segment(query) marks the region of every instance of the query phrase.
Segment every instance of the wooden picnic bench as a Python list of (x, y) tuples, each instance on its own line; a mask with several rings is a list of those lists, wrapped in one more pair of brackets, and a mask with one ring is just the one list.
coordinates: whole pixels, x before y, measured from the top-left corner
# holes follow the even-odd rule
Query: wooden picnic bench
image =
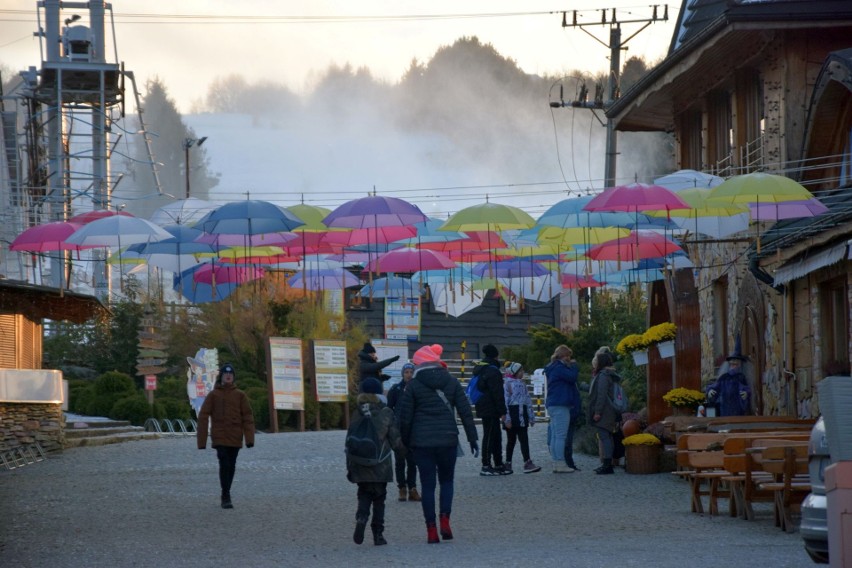
[(802, 502), (811, 489), (808, 473), (808, 443), (793, 443), (786, 445), (780, 445), (761, 448), (755, 447), (751, 448), (753, 454), (757, 454), (759, 449), (762, 470), (773, 476), (773, 480), (759, 482), (759, 488), (764, 491), (771, 492), (774, 498), (775, 524), (786, 532), (793, 532), (794, 528), (792, 518), (793, 512), (800, 512)]

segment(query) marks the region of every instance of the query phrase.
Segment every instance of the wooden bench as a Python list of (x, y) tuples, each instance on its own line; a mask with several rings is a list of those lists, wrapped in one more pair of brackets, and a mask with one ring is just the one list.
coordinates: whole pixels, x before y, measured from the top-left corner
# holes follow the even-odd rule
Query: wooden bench
[(760, 482), (773, 480), (771, 475), (763, 470), (760, 463), (762, 456), (758, 453), (749, 453), (753, 447), (786, 446), (793, 443), (808, 443), (809, 434), (785, 432), (767, 432), (765, 433), (747, 433), (729, 434), (724, 443), (724, 469), (730, 474), (722, 480), (730, 485), (731, 494), (738, 517), (750, 520), (754, 519), (753, 503), (773, 501), (774, 495), (759, 488)]
[(730, 497), (728, 490), (720, 486), (719, 481), (726, 473), (723, 468), (724, 454), (721, 448), (725, 438), (724, 434), (697, 433), (681, 435), (678, 439), (677, 462), (679, 470), (674, 473), (687, 479), (690, 485), (691, 512), (704, 513), (702, 497), (708, 496), (708, 510), (710, 515), (718, 515), (718, 497)]
[[(764, 471), (773, 475), (774, 480), (759, 482), (759, 489), (773, 493), (775, 513), (775, 524), (786, 532), (793, 532), (794, 528), (792, 518), (793, 512), (800, 512), (801, 504), (807, 494), (812, 490), (808, 476), (808, 443), (791, 443), (791, 444), (765, 447), (760, 451), (761, 457), (761, 466)], [(759, 448), (752, 448), (753, 452)]]

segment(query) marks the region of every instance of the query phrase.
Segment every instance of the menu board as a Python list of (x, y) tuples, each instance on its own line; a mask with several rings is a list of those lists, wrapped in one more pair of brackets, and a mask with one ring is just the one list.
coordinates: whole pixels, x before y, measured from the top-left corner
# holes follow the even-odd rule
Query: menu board
[(348, 395), (348, 368), (346, 350), (346, 345), (345, 341), (321, 340), (314, 340), (313, 345), (316, 374), (316, 393), (318, 402), (346, 402)]
[(302, 347), (302, 340), (294, 338), (269, 337), (270, 362), (273, 396), (273, 405), (275, 409), (294, 410), (304, 410), (304, 393)]

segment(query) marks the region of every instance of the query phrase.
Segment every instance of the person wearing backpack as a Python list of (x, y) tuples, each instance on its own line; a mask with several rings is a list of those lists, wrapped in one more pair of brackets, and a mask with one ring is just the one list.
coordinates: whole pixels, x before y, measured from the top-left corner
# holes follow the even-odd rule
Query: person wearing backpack
[(615, 392), (614, 385), (619, 385), (619, 393), (621, 378), (614, 369), (614, 361), (610, 353), (605, 352), (596, 354), (598, 371), (594, 377), (590, 387), (589, 400), (589, 424), (595, 427), (600, 445), (602, 464), (595, 470), (595, 474), (613, 474), (613, 452), (614, 448), (613, 433), (619, 428), (620, 412), (614, 407), (613, 398)]
[[(459, 382), (446, 371), (446, 364), (440, 359), (443, 349), (441, 345), (422, 346), (414, 355), (415, 372), (398, 405), (398, 417), (403, 444), (413, 452), (421, 480), (421, 505), (427, 529), (427, 542), (431, 544), (440, 542), (438, 534), (445, 540), (454, 539), (450, 524), (454, 489), (454, 471), (460, 446), (456, 415), (461, 419), (473, 457), (478, 457), (479, 450), (477, 432), (469, 402)], [(439, 509), (440, 529), (436, 526), (435, 499), (436, 484), (440, 484), (440, 498)]]
[(504, 466), (501, 428), (507, 412), (504, 395), (504, 382), (500, 363), (497, 359), (499, 353), (494, 345), (488, 344), (483, 347), (482, 351), (484, 358), (474, 366), (473, 374), (477, 377), (477, 388), (483, 393), (475, 403), (477, 417), (481, 419), (483, 431), (482, 460), (481, 476), (509, 475), (513, 472)]
[(579, 374), (579, 368), (573, 357), (573, 351), (565, 345), (558, 345), (551, 357), (551, 361), (545, 368), (547, 391), (545, 404), (550, 421), (548, 428), (548, 445), (551, 456), (553, 473), (573, 473), (577, 469), (574, 465), (566, 463), (565, 449), (573, 410), (579, 404), (577, 382)]
[(403, 454), (405, 449), (401, 442), (393, 411), (385, 405), (379, 397), (382, 384), (376, 381), (365, 385), (369, 392), (361, 392), (357, 398), (357, 406), (352, 415), (346, 441), (346, 454), (347, 480), (358, 485), (357, 496), (356, 522), (353, 540), (357, 545), (362, 543), (372, 507), (372, 519), (371, 526), (374, 544), (378, 546), (388, 544), (383, 534), (385, 526), (385, 505), (388, 482), (393, 482), (392, 449)]

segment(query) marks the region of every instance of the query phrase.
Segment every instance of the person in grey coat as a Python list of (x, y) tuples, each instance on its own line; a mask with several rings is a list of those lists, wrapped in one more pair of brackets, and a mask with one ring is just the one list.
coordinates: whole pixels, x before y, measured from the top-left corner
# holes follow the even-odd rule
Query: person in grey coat
[(436, 524), (435, 503), (436, 480), (440, 485), (440, 535), (445, 540), (453, 539), (453, 534), (450, 525), (454, 487), (454, 472), (459, 444), (456, 412), (461, 419), (472, 453), (477, 457), (479, 452), (477, 431), (468, 399), (458, 380), (451, 376), (446, 369), (446, 365), (440, 358), (444, 348), (438, 344), (423, 347), (414, 354), (415, 373), (403, 394), (398, 407), (398, 416), (403, 444), (413, 453), (421, 479), (421, 504), (427, 528), (427, 543), (440, 543)]
[(615, 473), (612, 466), (614, 445), (613, 433), (619, 428), (620, 416), (611, 403), (614, 382), (620, 382), (621, 378), (613, 367), (614, 362), (611, 353), (599, 353), (597, 356), (598, 372), (595, 376), (590, 387), (588, 420), (590, 425), (595, 427), (602, 451), (602, 465), (594, 471), (598, 474), (610, 474)]
[[(402, 446), (393, 411), (385, 405), (379, 397), (380, 392), (366, 392), (358, 395), (357, 406), (350, 422), (352, 428), (359, 420), (367, 419), (372, 420), (379, 439), (382, 443), (382, 453), (387, 455), (387, 459), (375, 465), (362, 465), (347, 455), (347, 480), (358, 485), (357, 499), (356, 524), (353, 539), (357, 545), (363, 542), (366, 525), (369, 519), (371, 504), (373, 515), (371, 526), (375, 546), (388, 544), (383, 535), (385, 516), (385, 504), (387, 492), (387, 483), (393, 481), (393, 469), (391, 457), (391, 449), (404, 453), (406, 449)], [(376, 380), (377, 390), (381, 391), (381, 384)]]

